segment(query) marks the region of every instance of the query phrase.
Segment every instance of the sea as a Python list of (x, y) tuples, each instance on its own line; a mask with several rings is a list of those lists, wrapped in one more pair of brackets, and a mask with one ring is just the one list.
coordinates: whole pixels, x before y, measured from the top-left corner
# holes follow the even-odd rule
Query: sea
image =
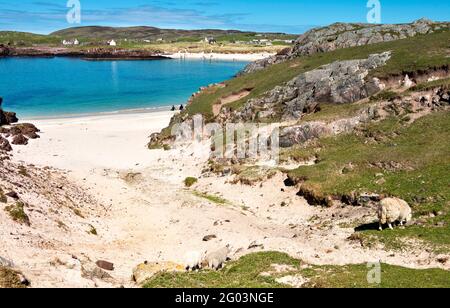
[(124, 60), (98, 61), (92, 61), (74, 58), (2, 58), (0, 62), (0, 97), (4, 98), (3, 109), (16, 112), (19, 118), (45, 118), (134, 111), (146, 111), (170, 109), (172, 105), (178, 106), (186, 103), (190, 96), (202, 86), (224, 81), (230, 79), (243, 69), (247, 63), (243, 61), (197, 60), (178, 59), (170, 60), (148, 60), (128, 61)]

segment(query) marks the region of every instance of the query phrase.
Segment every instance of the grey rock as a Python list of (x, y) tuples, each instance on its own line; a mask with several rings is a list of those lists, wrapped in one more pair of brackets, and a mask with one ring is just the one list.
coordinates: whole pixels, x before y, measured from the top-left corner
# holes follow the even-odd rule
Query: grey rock
[(208, 235), (204, 237), (203, 240), (205, 242), (207, 242), (217, 238), (217, 236), (215, 235)]
[(11, 261), (7, 259), (0, 256), (0, 266), (9, 268), (13, 268), (14, 267), (14, 263)]
[(309, 113), (314, 112), (317, 108), (319, 103), (323, 102), (339, 104), (355, 102), (368, 97), (378, 92), (383, 89), (383, 85), (375, 78), (367, 81), (366, 78), (371, 70), (384, 65), (391, 57), (390, 51), (383, 53), (370, 55), (368, 59), (341, 61), (332, 63), (302, 74), (293, 79), (283, 86), (277, 86), (272, 90), (265, 93), (262, 98), (252, 99), (247, 102), (242, 109), (236, 112), (232, 118), (235, 121), (252, 121), (256, 119), (262, 119), (267, 115), (272, 116), (275, 114), (274, 110), (281, 110), (281, 116), (283, 120), (288, 120), (299, 119), (305, 113)]
[(12, 148), (8, 140), (5, 138), (1, 136), (0, 137), (0, 151), (4, 151), (7, 152), (12, 151)]
[(378, 115), (376, 108), (372, 106), (361, 111), (360, 114), (354, 117), (341, 119), (330, 123), (320, 122), (321, 121), (312, 122), (308, 122), (304, 124), (283, 128), (280, 133), (280, 147), (287, 148), (297, 144), (301, 144), (314, 139), (329, 135), (335, 135), (352, 131), (356, 127), (361, 124), (376, 119)]
[(110, 262), (102, 260), (100, 260), (96, 262), (96, 265), (100, 268), (104, 270), (111, 271), (115, 270), (114, 269), (114, 264)]

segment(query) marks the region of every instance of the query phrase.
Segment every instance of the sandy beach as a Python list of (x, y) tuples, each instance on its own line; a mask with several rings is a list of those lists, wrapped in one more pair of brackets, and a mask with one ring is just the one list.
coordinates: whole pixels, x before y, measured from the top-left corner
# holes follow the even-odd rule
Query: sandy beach
[(237, 54), (213, 53), (199, 53), (177, 52), (179, 53), (163, 55), (174, 59), (186, 59), (205, 60), (240, 61), (252, 62), (255, 61), (267, 58), (276, 54), (271, 53), (259, 53)]
[[(120, 114), (32, 121), (41, 129), (41, 138), (30, 142), (28, 146), (14, 146), (13, 160), (17, 163), (56, 168), (65, 174), (69, 180), (95, 199), (96, 203), (84, 208), (81, 222), (59, 222), (69, 225), (68, 229), (62, 229), (46, 217), (34, 218), (31, 230), (16, 226), (19, 237), (5, 237), (2, 254), (14, 261), (33, 282), (34, 287), (62, 286), (69, 287), (100, 286), (104, 287), (135, 286), (130, 279), (133, 268), (144, 261), (155, 262), (170, 261), (182, 264), (186, 253), (190, 251), (209, 251), (231, 245), (233, 259), (248, 253), (264, 250), (282, 251), (313, 264), (341, 264), (380, 261), (418, 268), (439, 266), (426, 252), (413, 256), (405, 252), (392, 254), (381, 247), (368, 250), (346, 239), (355, 231), (340, 225), (358, 217), (373, 219), (373, 209), (325, 209), (309, 206), (304, 199), (296, 195), (296, 188), (283, 185), (284, 175), (280, 173), (260, 185), (252, 186), (231, 183), (232, 177), (218, 177), (201, 173), (208, 158), (193, 154), (195, 150), (209, 144), (177, 148), (168, 151), (147, 149), (148, 136), (166, 126), (172, 116), (172, 112), (152, 112), (154, 113)], [(85, 277), (81, 260), (108, 260), (116, 266), (109, 280)], [(216, 204), (198, 194), (205, 193), (223, 198), (227, 204)], [(199, 182), (188, 190), (182, 181), (189, 176), (199, 178)], [(93, 236), (82, 230), (87, 225), (94, 226), (97, 234)], [(204, 236), (214, 235), (212, 240), (204, 241)], [(341, 218), (332, 218), (338, 212)], [(31, 203), (35, 197), (28, 196)], [(48, 243), (43, 249), (42, 241)], [(323, 223), (330, 227), (322, 228)]]

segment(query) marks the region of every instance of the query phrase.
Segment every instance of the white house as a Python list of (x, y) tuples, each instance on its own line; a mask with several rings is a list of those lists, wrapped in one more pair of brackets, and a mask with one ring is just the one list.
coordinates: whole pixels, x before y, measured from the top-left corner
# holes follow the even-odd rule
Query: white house
[(212, 44), (216, 44), (217, 42), (215, 38), (211, 36), (209, 37), (205, 37), (204, 42), (207, 43)]
[(117, 44), (115, 40), (112, 40), (108, 42), (109, 46), (117, 46)]
[(68, 46), (74, 45), (78, 45), (81, 43), (76, 39), (74, 40), (69, 40), (71, 41), (63, 40), (62, 43), (63, 45)]

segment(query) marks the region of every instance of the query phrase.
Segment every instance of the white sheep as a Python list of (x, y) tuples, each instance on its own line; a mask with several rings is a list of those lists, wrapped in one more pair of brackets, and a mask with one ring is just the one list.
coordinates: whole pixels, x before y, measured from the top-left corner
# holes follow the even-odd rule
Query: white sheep
[(184, 261), (185, 269), (188, 271), (192, 271), (196, 270), (201, 269), (202, 263), (205, 257), (205, 252), (195, 251), (191, 251), (185, 254)]
[(219, 270), (229, 258), (228, 257), (231, 251), (230, 247), (228, 246), (211, 253), (207, 254), (205, 259), (203, 260), (202, 265), (204, 267), (208, 267), (211, 269), (215, 270)]
[(410, 207), (406, 201), (396, 198), (385, 198), (380, 202), (378, 210), (379, 226), (379, 230), (382, 231), (383, 229), (383, 225), (387, 223), (390, 229), (393, 229), (392, 224), (398, 221), (402, 227), (404, 223), (408, 223), (412, 218), (412, 211)]

